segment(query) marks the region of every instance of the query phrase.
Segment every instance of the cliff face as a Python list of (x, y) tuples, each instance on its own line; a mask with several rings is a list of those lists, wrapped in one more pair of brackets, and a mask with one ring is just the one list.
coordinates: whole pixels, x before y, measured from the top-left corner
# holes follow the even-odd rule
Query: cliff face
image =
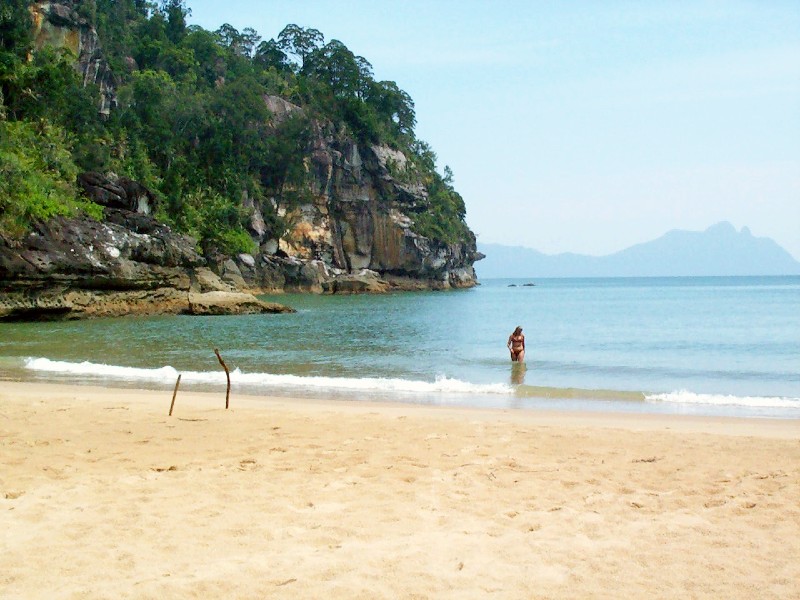
[[(263, 218), (258, 207), (252, 204), (251, 232), (259, 243), (260, 251), (256, 256), (239, 256), (223, 270), (224, 277), (240, 277), (250, 287), (263, 290), (290, 289), (316, 291), (344, 291), (344, 282), (360, 278), (373, 280), (373, 291), (395, 287), (406, 289), (438, 289), (475, 286), (474, 262), (478, 257), (474, 236), (459, 244), (437, 243), (412, 231), (413, 215), (428, 206), (427, 193), (423, 185), (414, 179), (414, 172), (403, 153), (384, 146), (361, 147), (348, 137), (337, 133), (332, 125), (316, 123), (314, 130), (312, 148), (306, 162), (312, 201), (299, 207), (288, 216), (295, 225), (290, 233), (279, 241), (264, 237)], [(269, 97), (267, 102), (277, 120), (301, 109), (279, 98)], [(303, 263), (306, 269), (291, 268)]]
[(60, 0), (52, 2), (33, 1), (30, 9), (32, 14), (34, 27), (34, 46), (37, 50), (44, 47), (63, 48), (69, 50), (77, 59), (76, 67), (83, 77), (84, 84), (97, 84), (101, 92), (98, 102), (98, 111), (107, 116), (117, 104), (115, 79), (102, 52), (97, 34), (92, 25), (75, 10), (80, 0)]

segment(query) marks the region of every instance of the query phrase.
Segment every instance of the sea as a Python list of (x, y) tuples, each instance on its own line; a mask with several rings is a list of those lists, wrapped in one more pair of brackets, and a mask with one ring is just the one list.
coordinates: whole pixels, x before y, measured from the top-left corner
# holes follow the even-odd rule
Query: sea
[[(544, 409), (791, 419), (800, 419), (800, 276), (779, 277), (716, 277), (521, 279), (484, 280), (474, 289), (353, 296), (296, 294), (262, 297), (294, 307), (297, 313), (280, 315), (131, 317), (57, 322), (0, 323), (0, 379), (55, 382), (172, 390), (180, 373), (182, 388), (225, 392), (226, 375), (214, 351), (218, 350), (230, 372), (231, 392), (264, 397), (309, 398), (527, 410)], [(525, 364), (512, 363), (505, 343), (515, 327), (522, 326), (527, 348)]]

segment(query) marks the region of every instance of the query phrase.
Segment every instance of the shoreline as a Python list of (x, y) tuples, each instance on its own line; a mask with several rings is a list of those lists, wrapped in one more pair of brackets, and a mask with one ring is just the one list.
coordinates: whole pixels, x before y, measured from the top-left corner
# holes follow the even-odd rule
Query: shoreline
[[(313, 412), (323, 410), (353, 415), (383, 412), (390, 414), (414, 413), (417, 417), (511, 421), (529, 425), (576, 428), (594, 427), (638, 431), (673, 431), (677, 433), (702, 433), (800, 440), (800, 420), (789, 418), (682, 414), (651, 412), (631, 412), (608, 410), (587, 410), (568, 408), (508, 407), (492, 407), (455, 404), (432, 404), (387, 400), (355, 399), (354, 394), (325, 399), (314, 395), (262, 395), (241, 391), (231, 386), (231, 410), (263, 412), (270, 410)], [(153, 417), (167, 416), (174, 388), (165, 384), (161, 389), (141, 387), (132, 382), (128, 385), (100, 385), (93, 383), (81, 383), (0, 379), (0, 400), (9, 392), (19, 397), (39, 400), (43, 397), (81, 397), (91, 402), (105, 403), (107, 397), (124, 398), (152, 411)], [(184, 385), (177, 391), (174, 416), (178, 417), (182, 405), (189, 409), (225, 410), (225, 385), (215, 390), (202, 390)]]
[(0, 595), (11, 598), (62, 597), (282, 598), (305, 597), (551, 597), (791, 597), (800, 594), (800, 469), (800, 421), (453, 407), (231, 395), (230, 410), (224, 410), (225, 392), (178, 391), (173, 416), (168, 417), (172, 391), (4, 381), (0, 387), (0, 524), (4, 571), (0, 576)]
[[(359, 389), (344, 385), (335, 378), (320, 377), (324, 382), (308, 387), (287, 387), (279, 381), (263, 384), (240, 380), (242, 373), (232, 372), (232, 393), (242, 398), (261, 399), (269, 398), (287, 400), (301, 398), (307, 401), (324, 402), (367, 402), (390, 405), (507, 411), (528, 411), (539, 413), (630, 415), (670, 417), (692, 417), (712, 419), (767, 420), (800, 421), (800, 399), (779, 397), (747, 397), (742, 400), (774, 402), (779, 404), (754, 404), (726, 403), (725, 398), (737, 400), (735, 396), (723, 394), (706, 394), (684, 391), (668, 393), (571, 387), (559, 388), (523, 385), (524, 390), (504, 393), (477, 390), (470, 393), (437, 390), (427, 381), (408, 381), (412, 386), (420, 385), (422, 389), (384, 390), (379, 387)], [(106, 364), (71, 363), (73, 367), (81, 367), (80, 371), (64, 372), (31, 371), (19, 366), (4, 366), (0, 358), (0, 381), (49, 385), (125, 389), (157, 392), (172, 391), (174, 382), (162, 380), (165, 376), (160, 369), (141, 369), (158, 374), (159, 380), (152, 378), (109, 378), (101, 374)], [(221, 369), (202, 373), (202, 379), (198, 380), (195, 373), (184, 373), (181, 390), (186, 393), (217, 393), (225, 388), (225, 377)], [(698, 397), (707, 396), (715, 401), (659, 401), (659, 397), (678, 396)], [(133, 377), (142, 377), (134, 367), (113, 367), (119, 371), (131, 370)], [(180, 371), (173, 368), (173, 381)], [(88, 367), (102, 370), (97, 374)]]

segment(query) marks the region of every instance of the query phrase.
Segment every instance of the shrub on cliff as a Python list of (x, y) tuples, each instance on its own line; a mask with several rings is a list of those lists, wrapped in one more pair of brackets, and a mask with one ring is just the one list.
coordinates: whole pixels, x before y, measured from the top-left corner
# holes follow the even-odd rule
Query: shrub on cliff
[(56, 215), (72, 215), (83, 213), (98, 219), (102, 216), (102, 208), (94, 203), (78, 198), (75, 181), (79, 170), (73, 161), (66, 134), (60, 127), (42, 121), (36, 124), (21, 122), (9, 122), (0, 120), (0, 232), (14, 236), (22, 234), (34, 221), (42, 221)]

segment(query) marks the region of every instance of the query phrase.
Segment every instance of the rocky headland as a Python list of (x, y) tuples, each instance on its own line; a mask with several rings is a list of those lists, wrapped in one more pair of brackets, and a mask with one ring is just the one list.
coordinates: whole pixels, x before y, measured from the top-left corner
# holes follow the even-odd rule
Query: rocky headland
[[(403, 153), (386, 145), (360, 143), (330, 121), (312, 119), (311, 141), (303, 159), (306, 179), (303, 202), (280, 213), (292, 227), (277, 239), (265, 222), (263, 199), (252, 199), (242, 190), (242, 205), (249, 215), (248, 231), (257, 250), (232, 256), (198, 252), (196, 240), (177, 233), (155, 219), (158, 196), (138, 182), (110, 173), (87, 172), (79, 175), (78, 184), (88, 198), (105, 207), (103, 221), (60, 217), (36, 226), (22, 237), (0, 236), (0, 318), (69, 318), (129, 314), (210, 314), (290, 310), (260, 301), (253, 294), (289, 292), (336, 293), (380, 293), (397, 289), (410, 290), (462, 288), (477, 285), (473, 263), (481, 258), (472, 231), (459, 243), (443, 243), (414, 232), (414, 217), (430, 208), (428, 192)], [(51, 46), (68, 48), (77, 59), (76, 68), (87, 82), (100, 86), (99, 112), (106, 114), (116, 108), (115, 78), (104, 58), (93, 26), (77, 13), (74, 2), (33, 2), (36, 47)], [(304, 109), (276, 96), (264, 96), (274, 128)]]

